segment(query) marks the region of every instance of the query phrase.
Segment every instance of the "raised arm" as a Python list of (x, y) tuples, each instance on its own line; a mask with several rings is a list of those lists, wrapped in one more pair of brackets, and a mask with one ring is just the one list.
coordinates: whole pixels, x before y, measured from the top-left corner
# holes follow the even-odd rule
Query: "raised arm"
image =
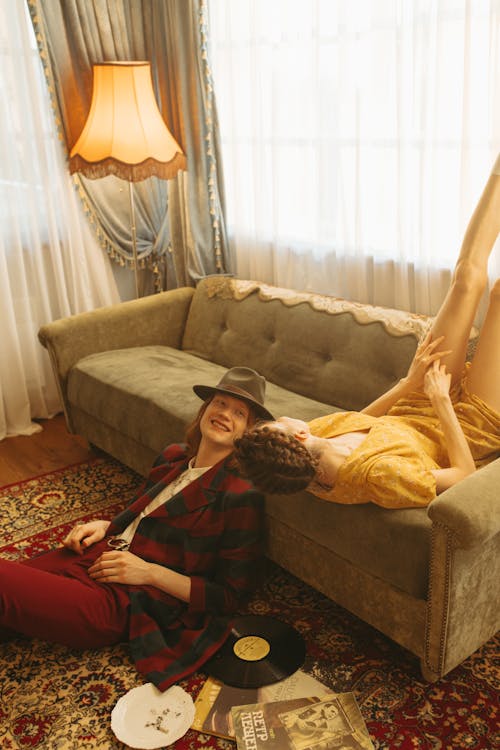
[(434, 361), (433, 366), (426, 372), (424, 389), (439, 419), (444, 436), (450, 462), (450, 468), (435, 470), (434, 474), (436, 479), (436, 487), (438, 494), (452, 486), (476, 470), (475, 464), (468, 444), (451, 402), (449, 391), (451, 380), (451, 374), (447, 373), (444, 365), (440, 365), (439, 361)]
[(390, 389), (362, 410), (362, 412), (376, 417), (385, 415), (398, 400), (403, 397), (414, 391), (418, 391), (423, 389), (425, 375), (430, 366), (444, 356), (450, 351), (435, 351), (443, 340), (443, 336), (432, 340), (431, 333), (428, 333), (417, 348), (413, 359), (410, 365), (407, 375), (403, 378)]

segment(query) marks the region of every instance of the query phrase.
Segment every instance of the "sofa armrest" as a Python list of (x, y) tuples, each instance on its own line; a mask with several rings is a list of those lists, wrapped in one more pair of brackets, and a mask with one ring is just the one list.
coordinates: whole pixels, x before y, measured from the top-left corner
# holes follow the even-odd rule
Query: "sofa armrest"
[(40, 328), (38, 337), (42, 345), (48, 350), (55, 375), (64, 397), (67, 377), (70, 370), (79, 360), (90, 354), (117, 349), (158, 344), (180, 348), (194, 289), (189, 286), (101, 308), (48, 323)]
[(428, 507), (428, 515), (432, 522), (442, 525), (451, 532), (455, 546), (464, 549), (469, 549), (487, 541), (500, 532), (500, 458), (475, 472), (438, 496)]

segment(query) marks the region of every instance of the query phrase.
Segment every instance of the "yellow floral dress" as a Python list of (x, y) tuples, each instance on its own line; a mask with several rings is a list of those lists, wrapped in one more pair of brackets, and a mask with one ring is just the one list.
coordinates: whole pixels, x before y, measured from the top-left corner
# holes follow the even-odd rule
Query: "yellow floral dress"
[[(438, 418), (425, 394), (416, 392), (397, 402), (385, 416), (375, 417), (357, 412), (340, 412), (315, 419), (308, 424), (314, 436), (328, 438), (358, 431), (367, 431), (366, 437), (339, 467), (335, 486), (331, 489), (315, 485), (310, 489), (317, 497), (343, 504), (356, 504), (370, 502), (389, 508), (420, 507), (427, 506), (436, 496), (436, 483), (432, 471), (449, 466), (449, 460)], [(500, 414), (467, 390), (465, 375), (461, 385), (451, 393), (454, 408), (478, 468), (500, 456)]]

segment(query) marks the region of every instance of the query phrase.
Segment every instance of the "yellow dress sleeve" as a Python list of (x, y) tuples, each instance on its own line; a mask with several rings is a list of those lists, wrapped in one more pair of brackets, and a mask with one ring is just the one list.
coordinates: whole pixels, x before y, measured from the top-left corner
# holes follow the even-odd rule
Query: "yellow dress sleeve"
[(383, 507), (392, 508), (425, 507), (436, 497), (436, 480), (431, 470), (415, 458), (385, 455), (375, 460), (367, 473), (366, 482), (367, 490), (371, 495), (371, 501)]

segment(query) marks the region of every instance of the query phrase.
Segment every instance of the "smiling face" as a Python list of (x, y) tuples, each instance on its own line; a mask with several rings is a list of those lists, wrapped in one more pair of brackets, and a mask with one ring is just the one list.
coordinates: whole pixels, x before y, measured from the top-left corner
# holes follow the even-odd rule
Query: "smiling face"
[(247, 427), (251, 413), (250, 406), (244, 401), (222, 392), (216, 392), (206, 408), (200, 422), (200, 428), (203, 440), (218, 451), (226, 449), (228, 454), (233, 450), (235, 439), (241, 437)]

